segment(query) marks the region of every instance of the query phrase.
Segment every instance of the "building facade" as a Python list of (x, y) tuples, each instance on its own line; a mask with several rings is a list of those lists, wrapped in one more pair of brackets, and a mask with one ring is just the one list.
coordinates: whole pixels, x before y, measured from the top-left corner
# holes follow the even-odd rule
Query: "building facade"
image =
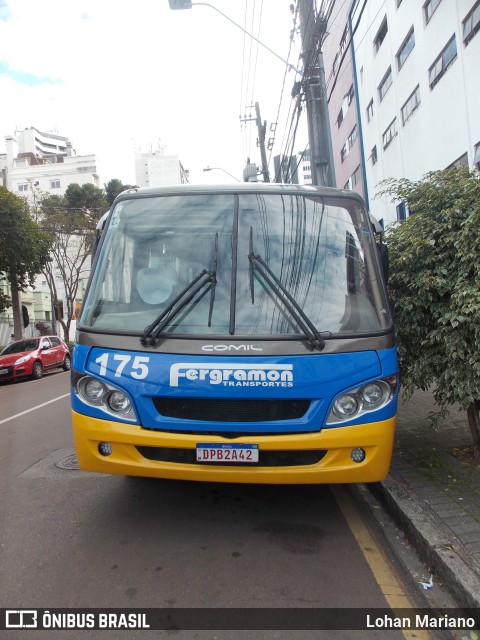
[(146, 153), (136, 153), (135, 158), (135, 168), (136, 184), (140, 187), (150, 187), (188, 183), (188, 173), (183, 167), (178, 156), (165, 156), (160, 148), (159, 150)]
[(298, 184), (299, 182), (298, 170), (299, 166), (299, 160), (296, 156), (278, 155), (274, 157), (274, 170), (275, 174), (272, 181), (278, 183), (289, 183)]
[[(46, 194), (63, 195), (70, 184), (92, 184), (100, 189), (100, 180), (97, 160), (94, 154), (76, 156), (71, 142), (68, 138), (51, 133), (43, 133), (33, 126), (5, 137), (6, 153), (0, 155), (0, 184), (16, 194), (25, 197), (33, 208), (40, 197)], [(53, 312), (50, 292), (45, 277), (40, 274), (36, 279), (35, 288), (28, 288), (21, 296), (25, 335), (29, 336), (53, 330)], [(6, 344), (13, 330), (13, 318), (11, 309), (7, 309), (4, 313), (0, 314), (0, 345)], [(8, 283), (0, 273), (0, 286), (5, 294), (9, 296)], [(64, 295), (61, 280), (57, 280), (59, 299)], [(85, 267), (85, 280), (88, 276), (89, 260)]]
[(71, 142), (68, 138), (50, 133), (43, 133), (33, 127), (5, 136), (6, 154), (0, 154), (0, 168), (2, 176), (1, 184), (18, 195), (25, 195), (31, 204), (40, 193), (63, 195), (70, 184), (82, 184), (90, 183), (97, 187), (101, 187), (98, 166), (98, 162), (94, 154), (76, 156)]
[(358, 118), (356, 94), (356, 75), (350, 35), (350, 2), (343, 2), (335, 12), (335, 16), (329, 25), (327, 30), (328, 34), (323, 45), (323, 58), (326, 71), (326, 87), (336, 182), (337, 187), (356, 191), (366, 200), (365, 178), (362, 163), (360, 128), (358, 124)]
[(297, 159), (300, 181), (299, 179), (300, 184), (308, 185), (312, 185), (312, 173), (311, 166), (310, 149), (308, 148), (301, 152), (297, 155), (298, 161)]
[[(353, 0), (348, 8), (347, 15), (337, 14), (334, 25), (329, 25), (324, 50), (327, 78), (341, 58), (336, 56), (342, 49), (335, 39), (344, 40), (345, 27), (351, 52), (351, 66), (343, 59), (344, 70), (331, 77), (338, 77), (335, 89), (327, 82), (327, 89), (331, 94), (329, 105), (331, 125), (335, 148), (335, 169), (338, 187), (356, 188), (353, 180), (341, 184), (343, 178), (355, 167), (349, 166), (344, 176), (343, 168), (358, 141), (360, 176), (363, 186), (363, 194), (373, 215), (387, 224), (408, 215), (403, 206), (378, 196), (380, 181), (389, 178), (421, 179), (426, 173), (461, 163), (472, 167), (480, 165), (480, 75), (477, 70), (480, 57), (480, 0)], [(347, 142), (353, 135), (353, 120), (349, 120), (349, 85), (351, 76), (356, 105), (357, 133), (352, 147), (344, 159), (337, 154), (341, 140), (335, 143), (337, 133), (346, 121)], [(343, 95), (348, 98), (346, 115), (340, 103)]]

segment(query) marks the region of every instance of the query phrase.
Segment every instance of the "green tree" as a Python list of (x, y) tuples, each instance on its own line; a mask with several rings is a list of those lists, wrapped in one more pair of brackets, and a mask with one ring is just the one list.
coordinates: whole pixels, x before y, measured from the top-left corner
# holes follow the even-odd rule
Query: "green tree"
[(113, 178), (105, 185), (105, 194), (109, 208), (113, 203), (118, 194), (125, 190), (130, 189), (135, 187), (131, 185), (126, 185), (122, 183), (119, 179)]
[(480, 176), (465, 167), (457, 167), (452, 169), (432, 172), (419, 181), (413, 182), (406, 179), (389, 179), (380, 184), (381, 194), (406, 203), (411, 214), (407, 220), (390, 228), (386, 236), (390, 254), (390, 271), (389, 290), (396, 323), (397, 339), (403, 389), (408, 398), (415, 389), (432, 389), (440, 411), (433, 416), (434, 420), (448, 415), (448, 406), (457, 403), (466, 410), (475, 459), (480, 460)]
[(87, 212), (98, 220), (101, 216), (108, 208), (108, 204), (103, 190), (89, 183), (81, 185), (77, 184), (70, 184), (67, 188), (64, 195), (67, 205), (71, 212), (74, 212), (75, 210)]
[[(5, 274), (9, 282), (11, 291), (15, 339), (21, 339), (23, 335), (23, 326), (19, 293), (29, 286), (33, 286), (35, 276), (41, 272), (47, 263), (51, 244), (50, 235), (40, 228), (38, 224), (31, 218), (28, 205), (24, 199), (12, 193), (4, 187), (0, 187), (0, 271)], [(0, 310), (5, 309), (9, 302), (3, 295), (0, 301)]]
[(54, 309), (58, 310), (61, 303), (59, 298), (58, 283), (61, 282), (63, 291), (65, 315), (56, 312), (56, 321), (62, 325), (65, 340), (69, 340), (70, 327), (76, 312), (76, 306), (82, 280), (88, 276), (91, 245), (97, 220), (108, 207), (102, 191), (90, 184), (82, 185), (70, 184), (63, 196), (45, 194), (39, 201), (39, 207), (41, 214), (41, 224), (44, 230), (48, 232), (52, 240), (51, 259), (45, 266), (43, 270), (51, 293)]

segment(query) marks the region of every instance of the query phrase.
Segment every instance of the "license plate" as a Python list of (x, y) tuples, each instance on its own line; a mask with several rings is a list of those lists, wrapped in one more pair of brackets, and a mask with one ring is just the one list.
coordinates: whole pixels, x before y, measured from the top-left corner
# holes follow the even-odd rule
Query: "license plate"
[(0, 369), (0, 375), (4, 375), (8, 374), (8, 369)]
[(197, 462), (212, 462), (225, 464), (232, 463), (254, 464), (259, 462), (259, 449), (257, 444), (223, 444), (197, 443), (196, 448), (196, 458)]

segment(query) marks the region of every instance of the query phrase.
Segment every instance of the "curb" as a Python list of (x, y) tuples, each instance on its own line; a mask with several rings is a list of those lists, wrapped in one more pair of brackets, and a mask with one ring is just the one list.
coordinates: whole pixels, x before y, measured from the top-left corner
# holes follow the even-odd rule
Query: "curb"
[(474, 562), (469, 562), (469, 555), (459, 540), (443, 523), (418, 496), (414, 491), (394, 477), (394, 472), (391, 472), (385, 481), (367, 486), (372, 492), (385, 506), (404, 531), (423, 560), (427, 562), (432, 571), (438, 575), (462, 607), (480, 609), (480, 575), (470, 567)]

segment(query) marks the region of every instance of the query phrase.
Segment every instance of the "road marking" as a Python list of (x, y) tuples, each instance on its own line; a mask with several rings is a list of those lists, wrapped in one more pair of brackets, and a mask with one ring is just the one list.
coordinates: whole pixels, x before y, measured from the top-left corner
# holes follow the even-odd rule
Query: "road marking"
[[(336, 486), (330, 486), (332, 492), (375, 578), (389, 606), (394, 614), (396, 610), (415, 609), (415, 605), (406, 593), (400, 581), (391, 566), (383, 551), (376, 542), (364, 522), (357, 507), (347, 494), (344, 488)], [(416, 629), (408, 630), (401, 630), (406, 640), (429, 640), (431, 636), (428, 631)]]
[(0, 425), (10, 421), (27, 414), (31, 412), (42, 408), (52, 403), (70, 396), (70, 392), (61, 396), (55, 398), (39, 405), (10, 417), (2, 420), (0, 420)]

